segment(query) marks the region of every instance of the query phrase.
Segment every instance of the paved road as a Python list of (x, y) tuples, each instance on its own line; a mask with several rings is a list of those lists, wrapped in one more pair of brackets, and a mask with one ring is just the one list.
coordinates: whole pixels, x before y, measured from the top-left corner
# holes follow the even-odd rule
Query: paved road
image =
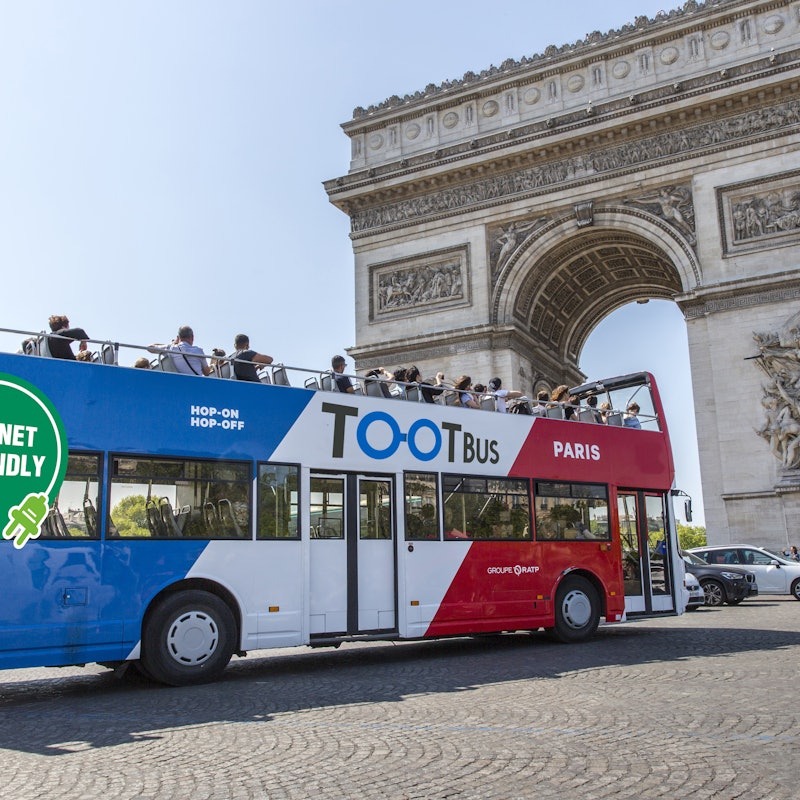
[(763, 597), (735, 608), (703, 609), (683, 617), (604, 628), (589, 645), (557, 645), (540, 636), (508, 636), (421, 643), (342, 646), (338, 651), (285, 650), (233, 662), (221, 683), (177, 690), (121, 681), (99, 667), (0, 672), (0, 799), (5, 800), (240, 800), (304, 798), (480, 799), (669, 798), (684, 800), (786, 800), (799, 796), (800, 772), (800, 601)]

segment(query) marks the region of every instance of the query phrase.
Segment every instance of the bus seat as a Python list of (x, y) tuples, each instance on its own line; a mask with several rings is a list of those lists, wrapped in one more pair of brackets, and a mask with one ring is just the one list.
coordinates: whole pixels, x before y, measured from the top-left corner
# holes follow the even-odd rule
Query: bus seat
[(236, 520), (234, 515), (231, 501), (224, 498), (218, 501), (219, 519), (226, 533), (231, 529), (236, 537), (242, 538), (243, 534)]
[(224, 379), (230, 379), (234, 378), (234, 373), (232, 367), (231, 362), (227, 360), (218, 360), (214, 365), (214, 371), (217, 377)]
[(623, 426), (622, 412), (612, 412), (607, 415), (606, 420), (606, 425), (617, 426)]
[(179, 527), (171, 504), (167, 497), (163, 497), (159, 503), (159, 511), (163, 525), (167, 535), (171, 537), (179, 537), (183, 535), (181, 528)]
[(480, 399), (480, 406), (481, 410), (494, 411), (496, 410), (496, 404), (494, 396), (485, 396)]
[(32, 337), (27, 339), (23, 340), (20, 351), (24, 354), (29, 355), (39, 355), (39, 339)]
[(264, 369), (259, 371), (259, 378), (261, 383), (266, 384), (272, 384), (272, 380), (268, 370)]
[(406, 387), (406, 400), (413, 402), (419, 402), (421, 398), (420, 390), (418, 386), (412, 386), (414, 385)]
[(117, 363), (115, 348), (111, 342), (106, 342), (101, 345), (100, 354), (100, 360), (103, 364), (112, 365), (116, 365)]
[(291, 385), (288, 378), (285, 366), (278, 366), (273, 368), (272, 373), (272, 381), (274, 385), (290, 386)]
[(162, 352), (158, 357), (158, 364), (161, 371), (166, 372), (177, 373), (177, 369), (171, 356)]
[(313, 376), (308, 378), (304, 382), (304, 387), (315, 391), (320, 389), (319, 380)]
[(52, 357), (49, 346), (49, 341), (47, 336), (43, 333), (37, 338), (38, 346), (38, 355), (45, 357)]
[(444, 405), (453, 406), (459, 405), (459, 396), (458, 392), (454, 391), (446, 391), (441, 395), (444, 400)]
[(335, 380), (333, 375), (330, 373), (325, 373), (320, 376), (320, 384), (323, 391), (338, 391), (338, 385)]
[(596, 419), (594, 413), (591, 409), (587, 408), (583, 408), (578, 411), (578, 419), (582, 422), (595, 423)]
[(366, 395), (372, 397), (385, 398), (384, 394), (380, 384), (378, 380), (366, 380), (365, 383)]
[(552, 406), (553, 407), (546, 408), (545, 412), (545, 416), (549, 418), (556, 419), (565, 419), (564, 409), (562, 405)]

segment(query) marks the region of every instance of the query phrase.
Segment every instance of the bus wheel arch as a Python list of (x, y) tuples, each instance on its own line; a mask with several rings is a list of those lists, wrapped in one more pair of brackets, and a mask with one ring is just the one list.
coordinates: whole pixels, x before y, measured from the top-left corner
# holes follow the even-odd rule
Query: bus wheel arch
[(238, 608), (230, 595), (211, 581), (184, 581), (161, 592), (151, 603), (142, 622), (141, 645), (141, 664), (145, 672), (158, 682), (175, 686), (211, 682), (219, 677), (238, 648), (240, 626)]
[(583, 642), (595, 634), (604, 610), (602, 587), (591, 574), (576, 570), (565, 575), (556, 587), (554, 607), (554, 625), (546, 631), (553, 639), (565, 643)]

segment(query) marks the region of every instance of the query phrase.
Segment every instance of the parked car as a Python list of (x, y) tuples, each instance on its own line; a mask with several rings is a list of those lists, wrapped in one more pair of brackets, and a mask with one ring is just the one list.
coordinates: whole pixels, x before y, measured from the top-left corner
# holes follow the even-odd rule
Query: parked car
[(684, 576), (684, 584), (689, 594), (688, 600), (685, 611), (692, 611), (705, 604), (705, 596), (703, 590), (695, 576), (691, 572), (686, 572)]
[(723, 565), (709, 564), (698, 555), (691, 552), (681, 551), (686, 571), (695, 575), (703, 590), (705, 604), (711, 606), (719, 606), (725, 603), (732, 605), (737, 605), (747, 598), (758, 595), (758, 587), (754, 573), (742, 568)]
[(764, 548), (750, 545), (720, 545), (695, 548), (688, 550), (710, 564), (722, 564), (726, 566), (737, 566), (755, 573), (759, 594), (791, 594), (795, 599), (800, 600), (800, 563), (791, 561)]

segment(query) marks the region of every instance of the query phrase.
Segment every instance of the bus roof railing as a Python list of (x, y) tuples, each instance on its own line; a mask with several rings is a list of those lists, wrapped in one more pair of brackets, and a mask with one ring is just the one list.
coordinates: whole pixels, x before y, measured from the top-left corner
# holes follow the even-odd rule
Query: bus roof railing
[[(336, 376), (350, 379), (356, 394), (413, 402), (425, 402), (424, 392), (419, 388), (429, 386), (438, 393), (434, 402), (443, 405), (460, 406), (459, 396), (465, 391), (473, 397), (481, 410), (496, 410), (496, 394), (490, 391), (458, 390), (451, 386), (398, 381), (339, 372)], [(587, 409), (579, 402), (591, 395), (597, 395), (630, 388), (650, 388), (650, 376), (645, 371), (588, 382), (568, 390), (577, 400), (576, 404), (547, 402), (548, 412), (542, 417), (565, 420), (564, 409), (573, 408), (575, 421), (591, 421), (582, 412)], [(313, 369), (274, 362), (269, 365), (255, 364), (261, 383), (320, 391), (339, 391), (333, 371)], [(176, 373), (169, 359), (170, 350), (166, 347), (148, 346), (89, 338), (84, 341), (99, 346), (89, 363), (118, 366), (120, 350), (131, 350), (148, 357), (149, 370)], [(77, 341), (71, 337), (61, 337), (58, 333), (0, 328), (0, 333), (24, 336), (18, 354), (51, 357), (46, 345), (48, 338), (60, 338)], [(231, 355), (204, 354), (212, 369), (211, 377), (223, 379), (235, 377), (233, 366), (237, 361), (250, 364)], [(535, 402), (524, 396), (507, 403), (509, 410), (515, 405), (524, 407), (516, 410), (531, 415)], [(657, 416), (646, 412), (639, 415), (644, 427), (659, 427)], [(607, 422), (612, 425), (621, 425), (624, 411), (611, 408)], [(381, 382), (387, 386), (387, 393), (373, 391)], [(554, 414), (554, 408), (560, 409), (562, 413)], [(25, 347), (32, 342), (37, 346)]]

